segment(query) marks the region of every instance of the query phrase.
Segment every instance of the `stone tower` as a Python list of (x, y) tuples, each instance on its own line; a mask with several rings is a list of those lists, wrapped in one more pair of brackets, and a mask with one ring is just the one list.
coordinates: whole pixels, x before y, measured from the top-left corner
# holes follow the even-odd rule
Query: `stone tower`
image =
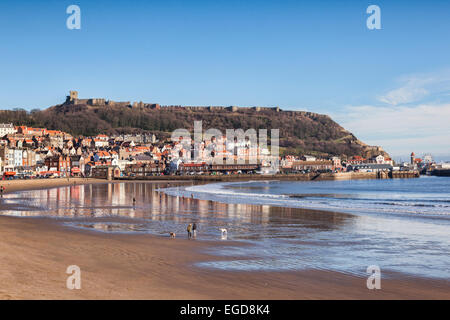
[(69, 104), (76, 104), (78, 99), (78, 92), (76, 91), (70, 91), (68, 96), (66, 96), (66, 102), (64, 103)]
[(70, 91), (70, 93), (69, 98), (70, 96), (70, 101), (73, 101), (78, 99), (78, 92), (76, 91)]

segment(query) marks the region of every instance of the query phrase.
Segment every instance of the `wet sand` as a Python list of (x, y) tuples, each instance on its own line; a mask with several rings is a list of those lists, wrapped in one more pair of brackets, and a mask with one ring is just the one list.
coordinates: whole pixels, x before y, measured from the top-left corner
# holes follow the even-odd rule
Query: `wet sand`
[[(0, 299), (450, 299), (450, 282), (407, 277), (400, 274), (392, 275), (389, 280), (381, 279), (382, 290), (367, 290), (365, 278), (333, 272), (311, 270), (291, 272), (243, 272), (221, 271), (194, 267), (193, 262), (219, 259), (203, 253), (205, 249), (215, 246), (231, 245), (220, 242), (187, 240), (179, 238), (173, 239), (145, 234), (112, 234), (76, 229), (61, 225), (55, 218), (20, 218), (0, 216)], [(66, 288), (66, 270), (69, 265), (77, 265), (81, 268), (82, 290), (70, 290)], [(19, 190), (30, 182), (26, 181), (20, 186), (10, 185), (8, 191), (15, 187)]]
[[(104, 179), (84, 178), (57, 178), (53, 179), (49, 179), (11, 180), (0, 180), (0, 186), (3, 186), (5, 189), (5, 193), (7, 193), (24, 190), (29, 190), (50, 188), (74, 185), (90, 184), (121, 183), (132, 183), (135, 181), (126, 181), (118, 180), (108, 181)], [(169, 180), (162, 180), (154, 181), (151, 180), (147, 181), (138, 181), (141, 183), (174, 183), (173, 181)], [(176, 183), (181, 183), (188, 182), (188, 180), (183, 181), (177, 181)]]
[(54, 179), (48, 179), (12, 180), (0, 180), (0, 186), (3, 186), (5, 189), (5, 193), (7, 193), (24, 190), (42, 189), (47, 188), (58, 187), (63, 186), (84, 184), (88, 183), (92, 184), (99, 183), (105, 183), (108, 181), (101, 179), (96, 179), (88, 178), (90, 179), (82, 178), (56, 178)]

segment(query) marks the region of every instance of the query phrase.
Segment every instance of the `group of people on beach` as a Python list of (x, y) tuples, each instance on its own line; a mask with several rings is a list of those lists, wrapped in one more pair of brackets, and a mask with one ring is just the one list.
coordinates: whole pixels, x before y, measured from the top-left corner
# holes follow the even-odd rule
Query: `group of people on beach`
[(188, 237), (189, 239), (194, 238), (196, 238), (197, 234), (197, 226), (195, 222), (192, 224), (191, 222), (187, 227)]

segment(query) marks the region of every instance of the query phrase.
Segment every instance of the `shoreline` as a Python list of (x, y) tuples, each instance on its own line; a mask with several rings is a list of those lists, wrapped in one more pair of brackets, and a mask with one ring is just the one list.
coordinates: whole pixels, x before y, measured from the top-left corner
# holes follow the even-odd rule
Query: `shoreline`
[[(225, 271), (196, 267), (194, 263), (200, 261), (213, 261), (220, 258), (204, 252), (217, 245), (225, 246), (233, 244), (207, 240), (198, 241), (179, 238), (174, 239), (148, 234), (111, 234), (69, 227), (49, 218), (28, 219), (13, 217), (0, 216), (0, 267), (3, 271), (0, 275), (0, 299), (450, 299), (450, 281), (413, 277), (402, 274), (392, 274), (389, 279), (382, 279), (382, 290), (367, 290), (366, 278), (332, 271), (312, 270), (267, 272)], [(72, 264), (79, 265), (82, 271), (82, 290), (68, 290), (66, 286), (66, 268)], [(14, 187), (10, 186), (7, 192), (35, 189), (40, 187), (25, 188), (17, 183)], [(46, 184), (47, 188), (74, 184), (61, 181)], [(121, 181), (92, 180), (79, 184), (102, 183), (116, 183)]]

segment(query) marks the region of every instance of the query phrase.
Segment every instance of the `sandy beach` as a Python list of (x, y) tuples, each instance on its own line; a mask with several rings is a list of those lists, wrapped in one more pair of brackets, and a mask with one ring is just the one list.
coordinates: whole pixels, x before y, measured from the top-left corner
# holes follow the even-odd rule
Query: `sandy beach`
[[(173, 239), (145, 234), (110, 234), (68, 227), (51, 218), (21, 218), (0, 216), (0, 299), (450, 299), (450, 282), (408, 277), (400, 274), (390, 275), (389, 279), (382, 279), (382, 290), (367, 290), (365, 278), (334, 272), (311, 270), (288, 272), (251, 272), (221, 271), (195, 267), (193, 263), (200, 260), (205, 261), (218, 259), (203, 252), (213, 246), (225, 246), (230, 244), (210, 241), (195, 241), (179, 238)], [(75, 183), (86, 183), (81, 179), (68, 182), (62, 179), (33, 181), (8, 181), (5, 186), (8, 192), (32, 188), (42, 188)], [(82, 290), (70, 290), (66, 288), (66, 268), (71, 265), (76, 265), (81, 268)], [(105, 183), (104, 179), (96, 181), (91, 183)]]
[(82, 178), (56, 178), (54, 179), (48, 179), (12, 180), (0, 180), (0, 186), (3, 186), (5, 189), (5, 193), (7, 193), (24, 190), (30, 190), (57, 187), (73, 185), (77, 185), (89, 183), (90, 184), (103, 183), (107, 183), (107, 181), (102, 179)]

